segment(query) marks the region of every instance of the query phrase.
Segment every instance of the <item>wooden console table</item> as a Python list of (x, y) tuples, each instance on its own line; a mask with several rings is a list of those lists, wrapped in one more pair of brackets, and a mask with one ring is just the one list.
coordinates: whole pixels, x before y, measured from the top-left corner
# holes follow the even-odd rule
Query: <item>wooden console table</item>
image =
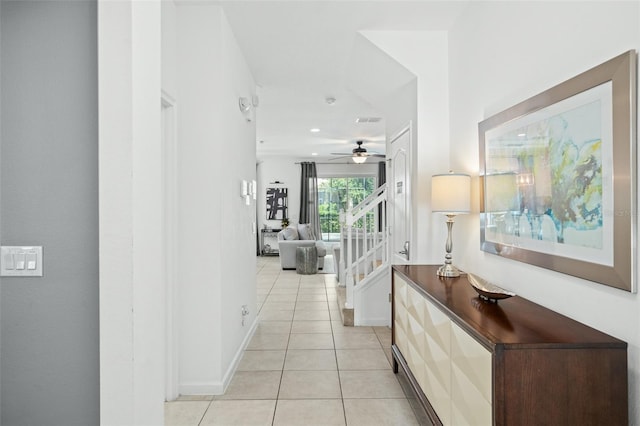
[(441, 278), (436, 275), (437, 266), (427, 265), (393, 265), (392, 298), (394, 372), (403, 369), (434, 424), (455, 425), (628, 425), (627, 343), (517, 296), (492, 303), (480, 300), (464, 275), (457, 278)]

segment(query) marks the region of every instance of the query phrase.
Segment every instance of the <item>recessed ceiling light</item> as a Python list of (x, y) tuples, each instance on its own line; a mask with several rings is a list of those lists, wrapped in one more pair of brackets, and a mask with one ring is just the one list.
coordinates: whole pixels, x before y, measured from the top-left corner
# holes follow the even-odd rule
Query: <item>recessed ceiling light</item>
[(314, 152), (310, 155), (314, 156), (318, 156), (318, 153)]
[(310, 132), (315, 133), (321, 132), (320, 131), (320, 129), (318, 128), (314, 128), (310, 129)]
[(376, 123), (381, 121), (383, 119), (380, 117), (357, 117), (355, 121), (357, 123)]
[(519, 132), (518, 137), (525, 137), (526, 135), (526, 133), (520, 133)]

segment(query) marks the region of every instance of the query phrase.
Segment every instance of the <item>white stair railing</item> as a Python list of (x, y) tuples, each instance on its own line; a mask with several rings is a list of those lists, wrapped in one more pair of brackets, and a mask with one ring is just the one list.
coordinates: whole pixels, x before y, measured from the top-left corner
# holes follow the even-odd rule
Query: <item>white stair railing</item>
[(353, 308), (353, 292), (355, 287), (374, 274), (388, 265), (389, 247), (389, 235), (386, 216), (387, 185), (383, 184), (358, 205), (344, 213), (344, 225), (341, 230), (340, 244), (341, 248), (341, 270), (345, 274), (340, 278), (346, 288), (346, 308)]

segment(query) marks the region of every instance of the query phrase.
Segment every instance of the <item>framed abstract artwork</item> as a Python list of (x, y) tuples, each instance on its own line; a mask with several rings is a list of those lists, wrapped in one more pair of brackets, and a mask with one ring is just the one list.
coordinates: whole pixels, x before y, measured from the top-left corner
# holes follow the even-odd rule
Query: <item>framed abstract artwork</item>
[(287, 188), (266, 188), (266, 220), (281, 220), (288, 217), (287, 206), (287, 196), (288, 192)]
[(486, 252), (564, 273), (632, 292), (636, 291), (634, 272), (636, 204), (636, 52), (629, 51), (479, 123), (481, 194), (481, 249)]

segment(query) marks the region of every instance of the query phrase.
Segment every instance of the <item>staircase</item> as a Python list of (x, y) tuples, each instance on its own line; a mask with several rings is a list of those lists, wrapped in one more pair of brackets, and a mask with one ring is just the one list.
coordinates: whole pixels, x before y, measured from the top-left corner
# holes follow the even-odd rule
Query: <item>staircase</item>
[(343, 302), (343, 324), (348, 325), (389, 325), (390, 311), (388, 296), (390, 289), (389, 256), (389, 235), (386, 215), (387, 193), (389, 188), (385, 183), (359, 204), (343, 214), (340, 243), (339, 276), (340, 285), (345, 289), (338, 292), (339, 300)]

